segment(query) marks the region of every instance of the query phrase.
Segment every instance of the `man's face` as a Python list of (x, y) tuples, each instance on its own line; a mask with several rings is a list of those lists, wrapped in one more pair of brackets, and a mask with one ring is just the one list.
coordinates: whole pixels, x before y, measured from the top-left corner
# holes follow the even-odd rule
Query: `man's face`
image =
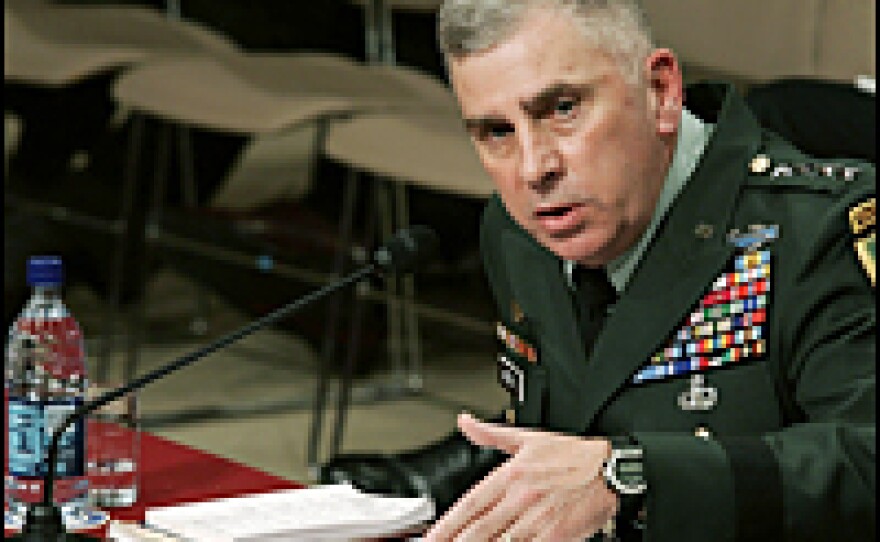
[(526, 14), (526, 20), (511, 38), (485, 51), (450, 60), (450, 76), (467, 126), (482, 162), (496, 184), (504, 204), (513, 218), (542, 244), (562, 258), (593, 266), (602, 265), (626, 251), (641, 236), (651, 219), (671, 155), (677, 123), (659, 122), (656, 110), (661, 94), (651, 85), (629, 85), (610, 56), (589, 46), (574, 24), (556, 11), (538, 9)]

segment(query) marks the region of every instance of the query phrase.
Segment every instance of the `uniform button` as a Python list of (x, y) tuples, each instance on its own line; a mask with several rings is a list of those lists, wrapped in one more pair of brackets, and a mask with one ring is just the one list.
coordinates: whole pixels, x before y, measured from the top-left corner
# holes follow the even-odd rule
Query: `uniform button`
[(708, 440), (712, 438), (712, 434), (709, 428), (705, 426), (701, 425), (696, 427), (694, 431), (694, 435), (705, 440)]
[(695, 228), (694, 233), (697, 238), (706, 240), (711, 238), (714, 233), (714, 228), (711, 224), (705, 223), (699, 223)]

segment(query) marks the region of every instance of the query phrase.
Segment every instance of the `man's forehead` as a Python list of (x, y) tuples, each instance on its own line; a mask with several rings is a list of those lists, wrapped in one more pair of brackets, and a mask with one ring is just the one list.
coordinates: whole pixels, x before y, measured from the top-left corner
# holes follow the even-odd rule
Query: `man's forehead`
[(539, 10), (527, 16), (518, 29), (502, 42), (485, 50), (449, 59), (450, 80), (466, 115), (483, 115), (494, 109), (513, 106), (533, 99), (557, 84), (579, 85), (596, 78), (607, 70), (610, 58), (585, 39), (579, 28), (559, 12)]
[(450, 71), (452, 85), (465, 118), (471, 118), (500, 115), (511, 109), (526, 110), (537, 105), (541, 102), (594, 87), (616, 70), (616, 66), (601, 55), (590, 55), (585, 49), (584, 56), (576, 61), (561, 59), (553, 65), (531, 66), (521, 64), (513, 66), (498, 64), (483, 70), (470, 67), (457, 73), (454, 68)]

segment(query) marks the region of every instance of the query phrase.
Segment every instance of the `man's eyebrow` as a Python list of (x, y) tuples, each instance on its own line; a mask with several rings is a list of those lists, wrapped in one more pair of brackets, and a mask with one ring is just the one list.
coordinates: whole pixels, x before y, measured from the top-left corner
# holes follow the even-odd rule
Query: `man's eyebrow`
[[(551, 85), (543, 89), (535, 95), (525, 99), (520, 102), (520, 107), (525, 111), (533, 115), (544, 113), (554, 107), (558, 99), (562, 96), (577, 94), (581, 94), (585, 86), (559, 82)], [(490, 115), (485, 117), (468, 118), (464, 119), (465, 128), (469, 131), (476, 131), (485, 130), (492, 127), (509, 123), (504, 117)]]
[(582, 86), (559, 82), (551, 85), (543, 89), (534, 96), (521, 101), (520, 106), (523, 110), (531, 114), (540, 114), (545, 112), (555, 106), (556, 101), (562, 96), (579, 93), (583, 90)]
[(510, 122), (501, 117), (487, 116), (488, 117), (470, 118), (464, 119), (464, 124), (467, 131), (479, 131), (486, 130), (491, 127), (509, 123)]

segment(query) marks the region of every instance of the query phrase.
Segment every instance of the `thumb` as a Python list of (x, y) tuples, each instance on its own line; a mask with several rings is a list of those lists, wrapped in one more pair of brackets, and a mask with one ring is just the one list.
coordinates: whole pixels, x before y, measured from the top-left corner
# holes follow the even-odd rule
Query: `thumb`
[(503, 426), (492, 423), (481, 421), (466, 413), (458, 415), (458, 427), (467, 438), (475, 445), (492, 447), (513, 456), (521, 447), (525, 439), (525, 432), (519, 428)]

